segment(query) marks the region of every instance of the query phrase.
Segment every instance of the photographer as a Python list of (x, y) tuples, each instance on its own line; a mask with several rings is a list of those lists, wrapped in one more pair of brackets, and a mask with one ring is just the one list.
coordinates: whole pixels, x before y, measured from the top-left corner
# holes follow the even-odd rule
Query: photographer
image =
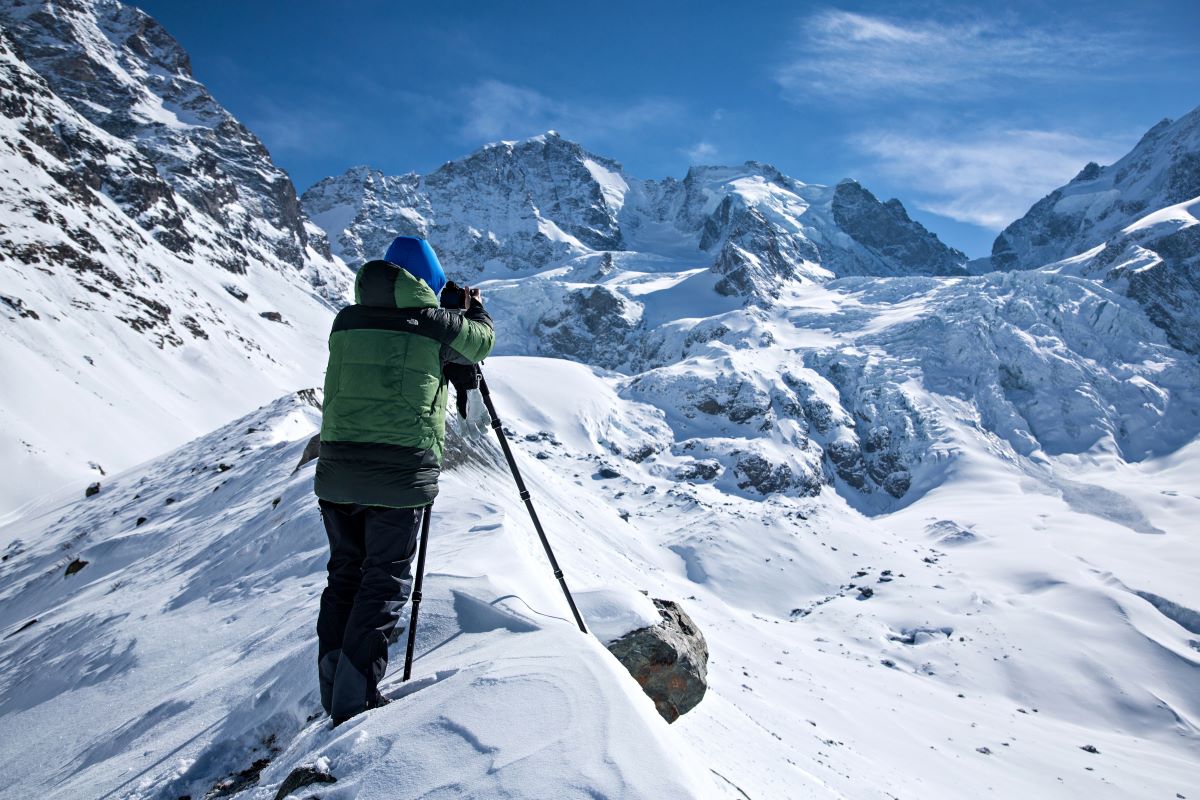
[(317, 627), (319, 641), (318, 668), (322, 704), (336, 725), (357, 714), (388, 702), (377, 690), (387, 666), (389, 637), (411, 592), (411, 572), (423, 511), (436, 497), (444, 444), (448, 373), (454, 380), (464, 416), (467, 390), (474, 385), (475, 366), (490, 353), (494, 343), (493, 322), (483, 307), (479, 291), (449, 285), (434, 250), (423, 238), (397, 237), (383, 259), (366, 263), (355, 280), (355, 303), (337, 314), (330, 334), (320, 452), (314, 485), (332, 552)]

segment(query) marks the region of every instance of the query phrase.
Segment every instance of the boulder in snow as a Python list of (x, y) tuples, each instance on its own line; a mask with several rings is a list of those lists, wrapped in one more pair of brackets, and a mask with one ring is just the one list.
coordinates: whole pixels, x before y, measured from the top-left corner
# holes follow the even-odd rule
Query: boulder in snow
[(276, 795), (276, 800), (281, 800), (303, 788), (315, 784), (325, 784), (336, 783), (337, 779), (332, 775), (316, 766), (305, 765), (293, 769), (281, 785)]
[(662, 619), (658, 624), (635, 630), (607, 644), (608, 649), (630, 672), (654, 703), (661, 716), (672, 723), (681, 715), (695, 707), (703, 698), (707, 687), (708, 648), (703, 635), (687, 613), (675, 602), (655, 598), (654, 603)]

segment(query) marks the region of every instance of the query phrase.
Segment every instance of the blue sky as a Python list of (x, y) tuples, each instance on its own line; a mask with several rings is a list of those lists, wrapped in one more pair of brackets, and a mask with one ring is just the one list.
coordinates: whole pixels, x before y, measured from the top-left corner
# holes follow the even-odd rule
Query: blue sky
[(599, 154), (618, 159), (634, 177), (682, 177), (690, 164), (768, 162), (801, 181), (825, 184), (853, 176), (881, 198), (899, 197), (915, 218), (973, 257), (987, 254), (996, 232), (1090, 160), (1111, 164), (1160, 118), (1180, 116), (1200, 104), (1200, 6), (1199, 2), (840, 3), (758, 2), (440, 2), (196, 2), (145, 0), (135, 3), (160, 20), (191, 54), (194, 73), (227, 108), (259, 135), (301, 191), (322, 177), (365, 163), (391, 174), (429, 171), (490, 141), (521, 138), (554, 129)]

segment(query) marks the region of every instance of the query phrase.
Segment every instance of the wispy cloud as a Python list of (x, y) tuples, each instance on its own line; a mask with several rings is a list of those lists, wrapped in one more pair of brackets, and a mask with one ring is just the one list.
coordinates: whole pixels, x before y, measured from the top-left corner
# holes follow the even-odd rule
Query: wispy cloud
[(464, 138), (471, 141), (502, 138), (520, 138), (554, 129), (566, 135), (591, 141), (604, 139), (619, 134), (625, 134), (678, 121), (683, 115), (683, 108), (672, 100), (657, 98), (643, 98), (627, 104), (600, 103), (586, 104), (554, 98), (535, 89), (490, 79), (470, 87), (465, 93), (465, 117), (461, 129)]
[(346, 139), (347, 124), (343, 115), (332, 112), (329, 108), (301, 107), (285, 107), (271, 100), (262, 100), (255, 107), (252, 113), (246, 116), (245, 123), (264, 143), (272, 153), (310, 155), (336, 151)]
[(897, 19), (829, 9), (804, 19), (790, 60), (777, 70), (775, 77), (789, 98), (801, 101), (817, 97), (856, 100), (871, 98), (954, 97), (989, 95), (999, 92), (1020, 91), (1024, 81), (1092, 79), (1103, 73), (1100, 68), (1129, 59), (1131, 34), (1071, 29), (1060, 26), (1037, 27), (1024, 20), (1020, 25), (996, 20)]
[(1065, 130), (1042, 130), (985, 128), (959, 133), (902, 134), (879, 131), (856, 136), (852, 142), (876, 161), (875, 167), (883, 174), (908, 186), (917, 205), (930, 212), (997, 231), (1024, 214), (1032, 204), (1053, 189), (1069, 181), (1089, 160), (1108, 164), (1127, 151), (1137, 138), (1115, 135), (1087, 136)]
[(718, 148), (710, 142), (706, 141), (701, 141), (688, 148), (686, 148), (682, 151), (689, 159), (694, 164), (710, 163), (718, 156), (719, 152)]

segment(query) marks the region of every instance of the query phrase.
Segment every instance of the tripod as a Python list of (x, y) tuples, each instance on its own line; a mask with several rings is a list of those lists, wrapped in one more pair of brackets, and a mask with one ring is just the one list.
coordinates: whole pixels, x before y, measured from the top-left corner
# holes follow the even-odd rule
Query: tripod
[[(476, 366), (479, 389), (491, 419), (491, 426), (496, 434), (521, 498), (524, 502), (549, 561), (554, 575), (561, 587), (580, 631), (586, 634), (587, 630), (566, 583), (564, 574), (556, 559), (522, 478), (496, 410), (488, 386), (480, 368)], [(432, 503), (424, 509), (416, 576), (412, 598), (412, 606), (403, 679), (406, 682), (410, 678), (415, 644), (417, 622), (422, 593), (422, 584), (432, 511)]]

